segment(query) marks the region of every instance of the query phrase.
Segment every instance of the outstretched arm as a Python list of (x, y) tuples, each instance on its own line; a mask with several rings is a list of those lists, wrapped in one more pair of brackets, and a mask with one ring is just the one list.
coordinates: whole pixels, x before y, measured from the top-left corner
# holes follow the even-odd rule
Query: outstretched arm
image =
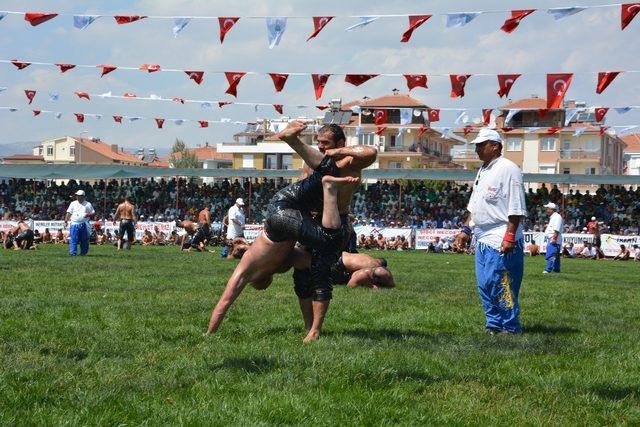
[(357, 146), (352, 146), (333, 149), (326, 150), (325, 153), (328, 156), (333, 157), (336, 161), (348, 157), (352, 157), (351, 166), (361, 170), (369, 166), (374, 163), (377, 157), (377, 150), (372, 147), (361, 145), (355, 145)]
[(306, 123), (299, 121), (292, 121), (284, 130), (278, 133), (277, 137), (288, 144), (304, 161), (307, 164), (313, 169), (317, 168), (324, 157), (324, 154), (311, 146), (306, 144), (300, 140), (299, 136), (307, 127)]
[(206, 336), (217, 331), (225, 316), (230, 307), (238, 297), (243, 290), (247, 283), (246, 279), (242, 273), (234, 273), (229, 280), (221, 297), (215, 307), (212, 313), (207, 331), (204, 335)]

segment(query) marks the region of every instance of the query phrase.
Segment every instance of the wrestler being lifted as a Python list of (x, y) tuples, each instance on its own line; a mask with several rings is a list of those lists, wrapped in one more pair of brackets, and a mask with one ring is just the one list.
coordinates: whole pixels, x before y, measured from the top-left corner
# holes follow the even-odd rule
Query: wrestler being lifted
[[(317, 339), (332, 295), (331, 266), (337, 261), (348, 238), (349, 229), (347, 219), (351, 199), (358, 186), (361, 171), (375, 161), (378, 152), (373, 148), (365, 146), (344, 147), (346, 137), (338, 125), (326, 125), (320, 128), (317, 136), (318, 150), (302, 142), (298, 137), (306, 128), (305, 122), (293, 121), (278, 137), (288, 143), (313, 171), (305, 178), (292, 184), (281, 190), (273, 197), (268, 206), (264, 232), (260, 234), (237, 266), (213, 312), (206, 335), (218, 329), (228, 309), (249, 282), (255, 289), (265, 289), (271, 283), (273, 274), (290, 264), (287, 260), (297, 240), (312, 250), (311, 274), (312, 278), (311, 295), (300, 300), (303, 313), (311, 309), (313, 321), (305, 342)], [(315, 223), (310, 213), (324, 211), (323, 202), (325, 194), (329, 196), (335, 214), (324, 215), (322, 224)], [(328, 178), (323, 181), (326, 176), (355, 179), (332, 180)]]

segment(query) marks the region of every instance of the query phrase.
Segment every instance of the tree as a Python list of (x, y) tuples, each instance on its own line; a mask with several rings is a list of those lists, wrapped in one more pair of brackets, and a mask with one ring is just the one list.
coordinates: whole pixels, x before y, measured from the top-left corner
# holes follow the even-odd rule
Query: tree
[(189, 151), (184, 142), (177, 138), (172, 148), (170, 158), (170, 163), (176, 168), (199, 168), (200, 164), (194, 152)]

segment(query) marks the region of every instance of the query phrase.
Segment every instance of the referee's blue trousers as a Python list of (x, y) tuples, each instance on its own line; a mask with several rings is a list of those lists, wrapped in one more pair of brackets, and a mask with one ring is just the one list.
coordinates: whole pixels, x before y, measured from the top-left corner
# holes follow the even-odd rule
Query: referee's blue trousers
[(80, 245), (80, 255), (82, 256), (86, 255), (89, 249), (89, 231), (85, 222), (78, 224), (71, 224), (70, 228), (70, 232), (69, 239), (70, 247), (69, 251), (70, 256), (76, 256), (77, 252), (77, 248), (78, 242)]
[(497, 330), (504, 330), (515, 333), (521, 332), (521, 326), (519, 320), (519, 305), (518, 298), (523, 276), (524, 262), (523, 241), (518, 241), (513, 251), (508, 254), (502, 254), (497, 250), (482, 243), (478, 242), (476, 246), (475, 262), (478, 290), (486, 318), (486, 328)]
[(560, 272), (560, 245), (551, 243), (551, 239), (547, 239), (545, 258), (547, 262), (545, 269), (545, 271), (550, 272)]

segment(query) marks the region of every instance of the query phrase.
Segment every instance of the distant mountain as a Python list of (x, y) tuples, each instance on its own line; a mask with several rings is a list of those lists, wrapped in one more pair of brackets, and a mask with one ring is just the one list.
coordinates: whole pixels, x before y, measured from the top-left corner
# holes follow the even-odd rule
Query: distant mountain
[(39, 141), (23, 141), (19, 142), (16, 142), (4, 144), (0, 144), (0, 157), (4, 157), (9, 156), (16, 154), (32, 154), (33, 147), (39, 144)]

